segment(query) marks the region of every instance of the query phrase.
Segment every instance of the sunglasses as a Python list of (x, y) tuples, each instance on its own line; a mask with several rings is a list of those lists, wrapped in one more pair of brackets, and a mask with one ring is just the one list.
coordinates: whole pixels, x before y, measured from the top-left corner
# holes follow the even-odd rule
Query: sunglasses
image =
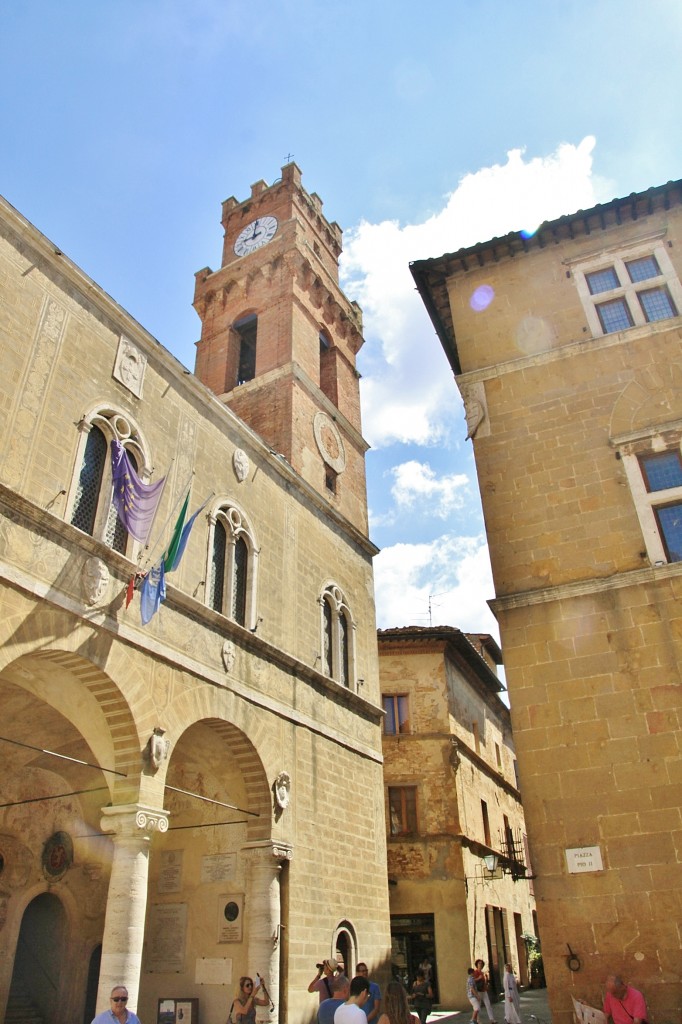
[(253, 983), (251, 982), (246, 982), (244, 985), (245, 988), (251, 988), (253, 987)]
[(124, 1003), (128, 1001), (128, 997), (124, 997), (111, 997), (111, 1001), (116, 1002), (124, 1002)]

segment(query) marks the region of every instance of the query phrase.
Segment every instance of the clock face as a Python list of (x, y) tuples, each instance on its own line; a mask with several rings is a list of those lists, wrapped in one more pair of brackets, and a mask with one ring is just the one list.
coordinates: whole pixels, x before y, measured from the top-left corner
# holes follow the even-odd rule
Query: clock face
[(237, 256), (244, 256), (261, 247), (271, 241), (277, 231), (278, 223), (274, 216), (264, 216), (248, 224), (239, 234), (234, 244), (234, 251)]

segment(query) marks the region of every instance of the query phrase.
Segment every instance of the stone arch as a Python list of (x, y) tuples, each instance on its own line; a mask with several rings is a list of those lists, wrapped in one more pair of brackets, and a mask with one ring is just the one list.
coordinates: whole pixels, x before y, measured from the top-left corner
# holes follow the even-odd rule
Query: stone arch
[[(134, 715), (124, 694), (110, 675), (82, 654), (58, 647), (24, 651), (0, 669), (0, 680), (26, 691), (39, 703), (48, 705), (67, 720), (88, 745), (101, 768), (111, 769), (106, 773), (111, 794), (119, 801), (137, 800), (142, 765), (140, 740)], [(71, 680), (75, 685), (72, 691), (81, 690), (91, 697), (90, 710), (68, 693)], [(108, 739), (101, 741), (102, 732), (91, 712), (95, 705), (101, 714), (101, 724), (105, 728)], [(144, 712), (146, 703), (150, 705), (148, 712), (151, 717), (153, 710), (149, 697), (145, 696), (138, 711)], [(98, 749), (92, 750), (93, 737), (99, 732), (100, 739)]]
[(174, 703), (169, 716), (164, 719), (172, 746), (176, 745), (182, 736), (192, 725), (199, 724), (207, 726), (228, 747), (243, 780), (248, 810), (254, 813), (248, 817), (247, 840), (251, 842), (270, 838), (273, 818), (270, 783), (259, 750), (272, 740), (262, 724), (254, 721), (254, 709), (242, 702), (230, 692), (207, 687), (198, 693), (194, 690), (184, 694)]
[(609, 431), (611, 438), (635, 431), (657, 426), (682, 418), (682, 368), (674, 363), (647, 370), (639, 379), (630, 381), (622, 391), (615, 401), (611, 416)]
[(355, 973), (355, 968), (358, 962), (358, 949), (357, 934), (355, 928), (349, 920), (341, 920), (335, 928), (333, 940), (334, 954), (337, 960), (342, 961), (344, 965), (344, 971), (349, 978), (353, 977)]

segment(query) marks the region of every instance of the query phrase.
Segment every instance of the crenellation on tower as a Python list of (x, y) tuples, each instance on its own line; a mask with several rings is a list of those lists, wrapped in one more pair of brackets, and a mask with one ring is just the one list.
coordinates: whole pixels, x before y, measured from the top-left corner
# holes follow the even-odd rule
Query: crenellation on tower
[[(268, 186), (262, 179), (251, 186), (250, 198), (240, 202), (232, 196), (221, 204), (224, 241), (221, 266), (216, 272), (206, 268), (195, 275), (195, 308), (202, 322), (201, 340), (197, 343), (196, 375), (291, 464), (293, 468), (357, 526), (367, 530), (364, 454), (367, 447), (361, 436), (359, 380), (355, 359), (363, 343), (361, 309), (340, 290), (338, 261), (342, 248), (342, 230), (323, 216), (321, 197), (302, 188), (300, 168), (292, 162), (283, 166), (281, 178)], [(329, 421), (324, 430), (313, 428), (322, 413)]]

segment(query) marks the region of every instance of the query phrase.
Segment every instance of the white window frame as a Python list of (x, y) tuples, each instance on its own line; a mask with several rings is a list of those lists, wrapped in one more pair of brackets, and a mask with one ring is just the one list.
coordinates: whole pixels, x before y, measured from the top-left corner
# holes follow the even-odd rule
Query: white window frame
[(682, 430), (678, 430), (677, 440), (671, 443), (658, 433), (653, 433), (647, 438), (628, 444), (618, 445), (624, 469), (627, 477), (641, 529), (648, 558), (652, 565), (672, 564), (667, 555), (654, 510), (658, 507), (682, 501), (682, 486), (653, 491), (648, 491), (640, 460), (641, 456), (660, 454), (670, 451), (682, 452)]
[[(682, 310), (682, 288), (662, 237), (636, 241), (628, 246), (620, 246), (616, 249), (601, 251), (578, 261), (569, 261), (580, 299), (593, 337), (601, 337), (622, 332), (604, 332), (597, 308), (600, 304), (621, 298), (625, 300), (633, 324), (624, 330), (648, 326), (662, 321), (647, 321), (638, 293), (657, 288), (667, 288), (678, 316)], [(660, 271), (659, 275), (637, 282), (631, 282), (626, 264), (648, 256), (654, 256)], [(595, 294), (590, 293), (587, 275), (610, 268), (614, 269), (620, 283), (618, 287)]]

